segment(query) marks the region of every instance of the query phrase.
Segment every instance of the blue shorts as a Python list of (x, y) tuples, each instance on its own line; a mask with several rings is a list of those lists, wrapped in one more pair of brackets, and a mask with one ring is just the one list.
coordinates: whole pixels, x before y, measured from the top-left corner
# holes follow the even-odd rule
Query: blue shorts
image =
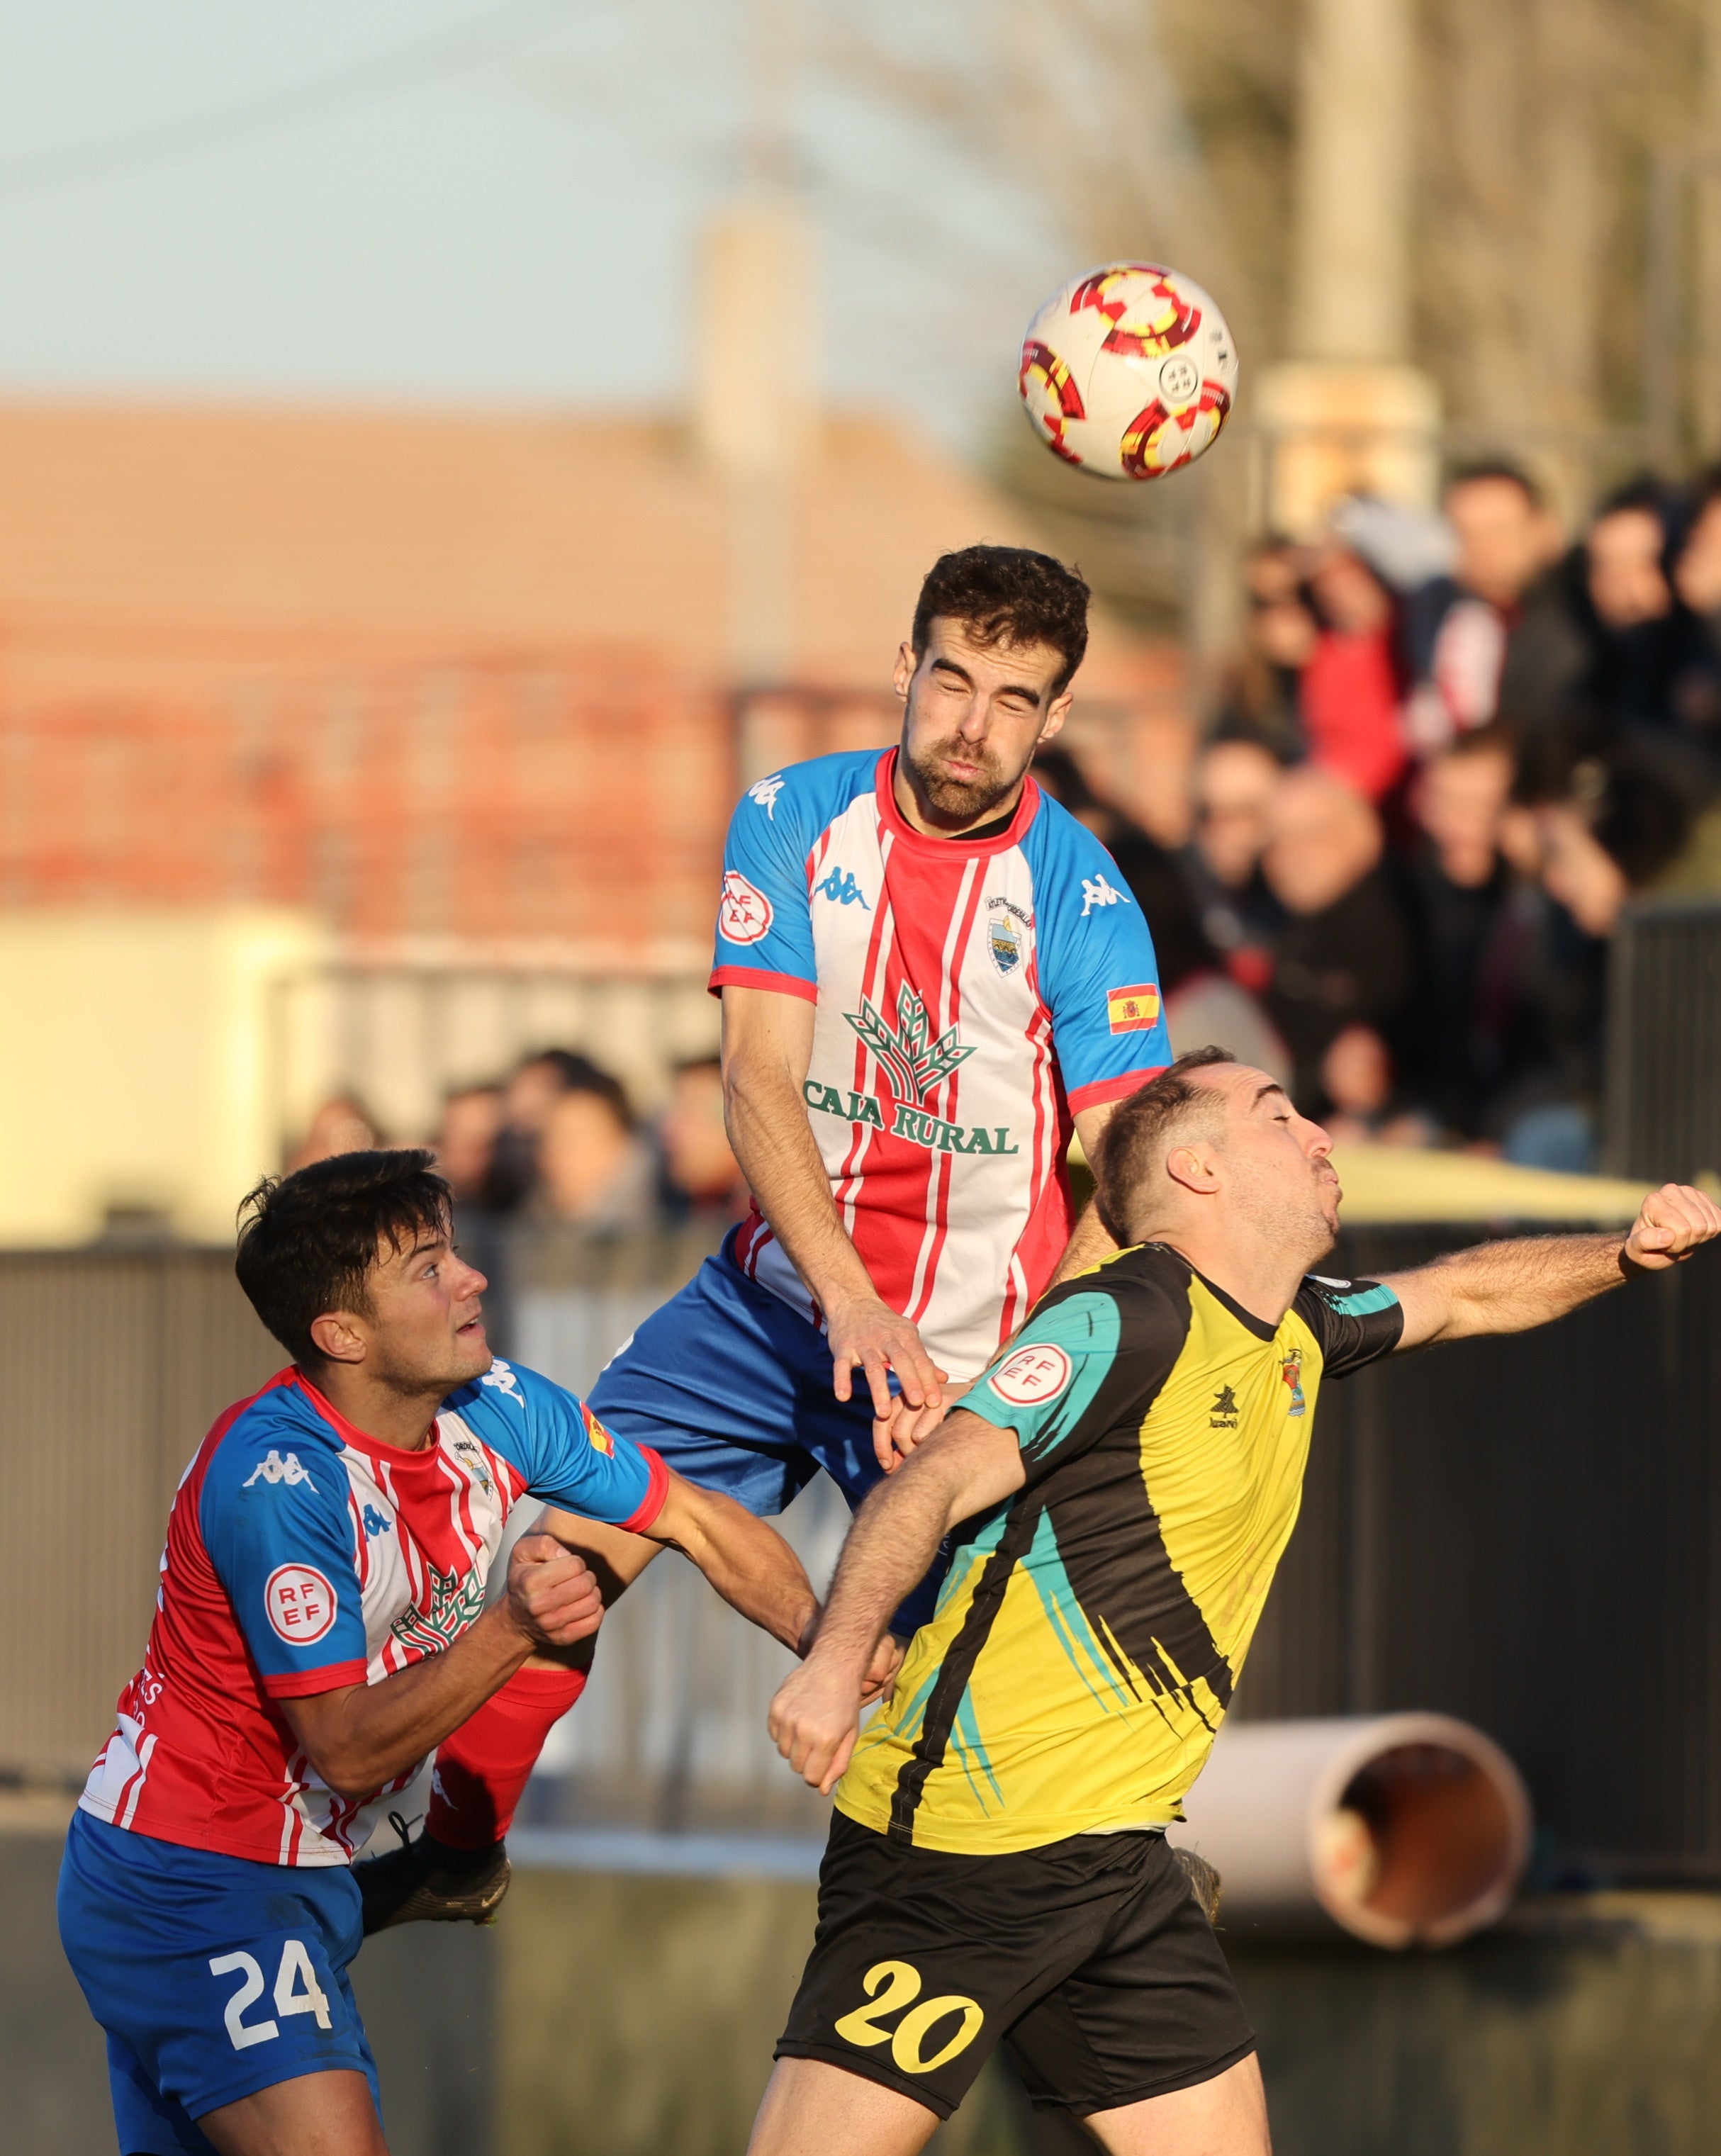
[[(871, 1443), (872, 1407), (862, 1372), (855, 1372), (855, 1397), (844, 1404), (833, 1394), (830, 1346), (823, 1332), (778, 1296), (747, 1278), (732, 1260), (733, 1230), (717, 1256), (706, 1260), (692, 1281), (645, 1322), (600, 1373), (588, 1400), (602, 1422), (633, 1441), (650, 1446), (690, 1482), (727, 1493), (757, 1516), (777, 1515), (822, 1467), (855, 1508), (882, 1476)], [(911, 1630), (929, 1617), (946, 1564), (943, 1554), (895, 1622)]]
[(74, 1814), (59, 1876), (58, 1905), (61, 1942), (94, 2016), (106, 2032), (110, 2082), (121, 2156), (213, 2156), (213, 2146), (193, 2122), (205, 2113), (273, 2085), (322, 2070), (348, 2068), (365, 2072), (381, 2115), (375, 2066), (346, 1973), (362, 1942), (361, 1895), (347, 1867), (287, 1868), (184, 1847), (115, 1827), (81, 1810)]

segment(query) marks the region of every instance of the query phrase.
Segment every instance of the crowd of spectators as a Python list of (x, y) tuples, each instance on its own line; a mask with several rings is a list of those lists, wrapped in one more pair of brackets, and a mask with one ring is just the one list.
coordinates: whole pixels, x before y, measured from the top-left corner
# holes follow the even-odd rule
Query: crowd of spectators
[(1456, 473), (1436, 518), (1358, 500), (1342, 504), (1322, 544), (1263, 543), (1247, 564), (1248, 646), (1197, 763), (1188, 844), (1157, 847), (1093, 798), (1067, 757), (1044, 759), (1045, 783), (1110, 842), (1154, 927), (1174, 1040), (1225, 1039), (1286, 1072), (1298, 1104), (1349, 1136), (1467, 1147), (1532, 1164), (1580, 1170), (1595, 1162), (1606, 941), (1629, 897), (1655, 890), (1721, 891), (1721, 471), (1682, 491), (1645, 480), (1613, 495), (1571, 546), (1528, 475), (1503, 462)]
[[(668, 1099), (655, 1120), (640, 1122), (620, 1081), (588, 1056), (561, 1047), (527, 1055), (506, 1080), (456, 1087), (446, 1093), (432, 1147), (460, 1211), (463, 1237), (511, 1222), (566, 1224), (593, 1235), (614, 1235), (691, 1222), (715, 1229), (744, 1216), (748, 1197), (725, 1131), (720, 1068), (716, 1056), (681, 1062), (671, 1071)], [(294, 1168), (341, 1152), (391, 1142), (362, 1103), (343, 1093), (321, 1106), (286, 1164)]]
[[(1215, 1040), (1284, 1076), (1298, 1105), (1346, 1137), (1467, 1147), (1532, 1165), (1581, 1170), (1595, 1164), (1607, 938), (1628, 898), (1652, 889), (1721, 892), (1721, 470), (1682, 491), (1646, 479), (1608, 499), (1571, 545), (1529, 475), (1498, 462), (1456, 472), (1436, 517), (1358, 500), (1341, 504), (1322, 543), (1263, 542), (1247, 562), (1247, 647), (1195, 763), (1187, 812), (1186, 843), (1162, 844), (1097, 792), (1077, 760), (1056, 744), (1035, 760), (1038, 781), (1107, 844), (1153, 930), (1174, 1046)], [(642, 1125), (619, 1081), (584, 1055), (555, 1047), (527, 1056), (507, 1078), (450, 1093), (434, 1145), (469, 1221), (561, 1223), (601, 1235), (688, 1220), (714, 1229), (743, 1214), (747, 1191), (727, 1140), (717, 1059), (679, 1065), (660, 1114)], [(341, 1096), (321, 1107), (291, 1163), (384, 1141), (361, 1102)]]

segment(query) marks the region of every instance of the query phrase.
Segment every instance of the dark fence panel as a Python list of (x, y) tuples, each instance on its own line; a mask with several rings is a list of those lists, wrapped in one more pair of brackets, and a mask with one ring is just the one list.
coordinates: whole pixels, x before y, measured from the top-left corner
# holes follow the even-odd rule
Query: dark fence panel
[[(1535, 1334), (1441, 1347), (1379, 1366), (1323, 1390), (1303, 1509), (1238, 1697), (1239, 1712), (1255, 1717), (1420, 1708), (1448, 1711), (1476, 1722), (1503, 1743), (1528, 1777), (1551, 1864), (1642, 1876), (1721, 1876), (1721, 1257), (1709, 1252), (1671, 1275), (1636, 1285)], [(1411, 1231), (1351, 1240), (1343, 1268), (1375, 1273), (1430, 1255), (1430, 1235)]]
[(0, 1776), (32, 1779), (80, 1779), (110, 1727), (116, 1693), (138, 1666), (151, 1616), (168, 1507), (180, 1476), (208, 1425), (225, 1405), (257, 1389), (286, 1358), (257, 1322), (234, 1280), (230, 1253), (191, 1250), (131, 1253), (0, 1252)]
[(1610, 957), (1606, 1072), (1606, 1150), (1613, 1172), (1653, 1179), (1693, 1180), (1699, 1173), (1721, 1173), (1721, 901), (1653, 901), (1626, 908), (1616, 931)]

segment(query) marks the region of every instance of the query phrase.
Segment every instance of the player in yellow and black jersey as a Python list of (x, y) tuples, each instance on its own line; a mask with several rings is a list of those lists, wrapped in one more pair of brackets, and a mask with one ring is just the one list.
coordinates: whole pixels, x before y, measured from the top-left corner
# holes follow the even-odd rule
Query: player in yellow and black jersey
[(916, 1846), (976, 1853), (1035, 1848), (1066, 1835), (1171, 1823), (1207, 1755), (1297, 1512), (1312, 1418), (1323, 1373), (1340, 1375), (1397, 1345), (1404, 1315), (1392, 1291), (1374, 1284), (1307, 1280), (1277, 1327), (1258, 1318), (1169, 1246), (1133, 1248), (1051, 1292), (1007, 1356), (963, 1399), (966, 1411), (1016, 1435), (1025, 1477), (1020, 1495), (963, 1527), (935, 1618), (916, 1635), (888, 1711), (861, 1738), (836, 1799), (845, 1815)]
[[(1492, 1244), (1375, 1284), (1308, 1275), (1337, 1233), (1339, 1191), (1326, 1138), (1269, 1076), (1209, 1050), (1181, 1060), (1117, 1108), (1098, 1165), (1099, 1205), (1119, 1255), (1054, 1289), (959, 1406), (870, 1497), (852, 1526), (816, 1643), (773, 1702), (772, 1732), (799, 1772), (837, 1797), (813, 1950), (755, 2129), (752, 2156), (911, 2156), (955, 2106), (1003, 2036), (1035, 2101), (1077, 2113), (1107, 2148), (1162, 2156), (1266, 2156), (1266, 2117), (1251, 2032), (1221, 1953), (1163, 1835), (1208, 1757), (1296, 1516), (1321, 1383), (1400, 1348), (1547, 1322), (1638, 1271), (1670, 1265), (1721, 1231), (1721, 1209), (1694, 1189), (1670, 1185), (1647, 1201), (1630, 1233)], [(956, 1553), (934, 1616), (912, 1643), (891, 1704), (856, 1743), (860, 1685), (888, 1618), (953, 1528)]]

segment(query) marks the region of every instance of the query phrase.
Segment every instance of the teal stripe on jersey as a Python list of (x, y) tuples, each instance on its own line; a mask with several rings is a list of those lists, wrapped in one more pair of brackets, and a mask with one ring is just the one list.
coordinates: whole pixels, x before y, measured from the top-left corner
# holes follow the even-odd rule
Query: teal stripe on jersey
[(1376, 1285), (1364, 1291), (1333, 1299), (1329, 1306), (1336, 1315), (1350, 1317), (1359, 1317), (1395, 1306), (1399, 1299), (1389, 1286)]
[[(1061, 1301), (1034, 1317), (961, 1403), (964, 1409), (998, 1427), (1015, 1430), (1022, 1454), (1031, 1460), (1051, 1450), (1074, 1431), (1109, 1372), (1119, 1345), (1120, 1320), (1117, 1302), (1108, 1292), (1086, 1291)], [(1032, 1350), (1045, 1348), (1050, 1354), (1036, 1371)], [(1060, 1383), (1055, 1358), (1061, 1358), (1069, 1368)], [(1035, 1383), (1047, 1386), (1041, 1398), (1033, 1397)]]

